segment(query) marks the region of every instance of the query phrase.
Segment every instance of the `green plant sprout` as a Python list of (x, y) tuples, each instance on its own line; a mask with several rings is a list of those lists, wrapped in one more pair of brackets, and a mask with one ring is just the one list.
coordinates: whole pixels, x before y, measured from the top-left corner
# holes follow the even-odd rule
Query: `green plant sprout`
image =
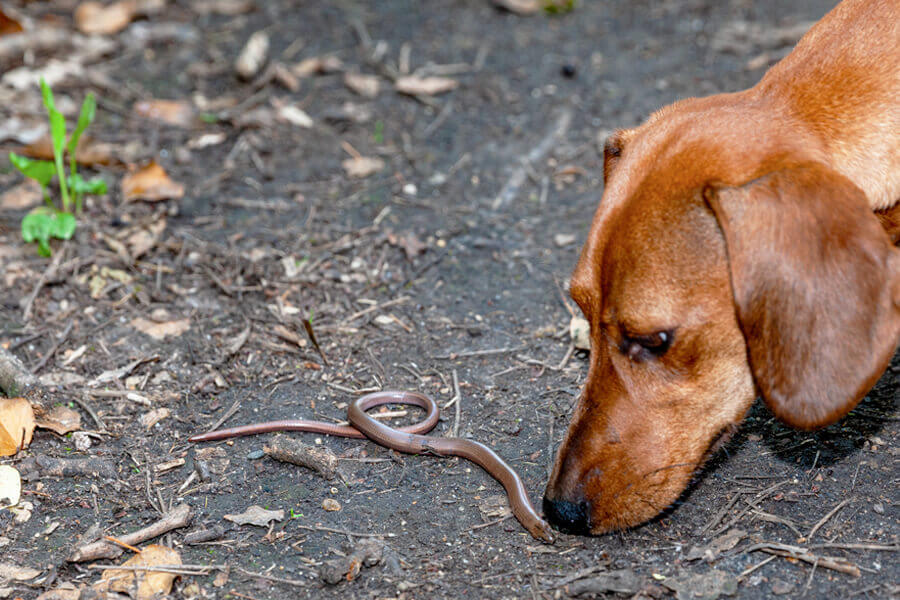
[[(101, 178), (85, 180), (77, 173), (76, 149), (81, 136), (94, 119), (96, 112), (96, 101), (93, 93), (87, 93), (76, 126), (67, 142), (65, 117), (56, 108), (51, 88), (41, 79), (41, 88), (43, 103), (48, 112), (54, 159), (53, 161), (31, 159), (11, 152), (9, 156), (10, 163), (25, 176), (38, 182), (41, 187), (46, 206), (38, 207), (29, 212), (22, 220), (21, 228), (23, 240), (27, 243), (38, 242), (38, 254), (48, 258), (51, 254), (49, 243), (50, 238), (66, 240), (71, 238), (76, 228), (76, 220), (72, 210), (72, 203), (76, 213), (80, 214), (84, 194), (104, 194), (107, 190), (106, 182)], [(48, 188), (55, 174), (58, 179), (63, 209), (58, 209), (51, 198)], [(64, 151), (69, 153), (69, 173), (67, 176), (64, 165)]]

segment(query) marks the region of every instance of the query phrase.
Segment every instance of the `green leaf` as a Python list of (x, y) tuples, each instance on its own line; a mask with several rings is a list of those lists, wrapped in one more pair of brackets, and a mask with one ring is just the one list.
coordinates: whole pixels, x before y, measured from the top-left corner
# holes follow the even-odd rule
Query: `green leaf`
[(52, 221), (52, 225), (50, 233), (51, 236), (62, 240), (67, 240), (71, 238), (75, 231), (77, 223), (75, 217), (71, 213), (61, 212), (57, 212), (54, 219)]
[(55, 172), (55, 165), (52, 161), (35, 160), (10, 152), (9, 157), (10, 161), (23, 175), (36, 181), (42, 186), (47, 186), (52, 179)]
[(96, 101), (95, 97), (92, 93), (88, 93), (82, 105), (81, 110), (75, 129), (70, 138), (67, 146), (67, 150), (70, 155), (74, 157), (75, 151), (79, 140), (82, 134), (94, 119), (96, 111)]
[(90, 194), (105, 194), (107, 191), (107, 184), (102, 178), (98, 177), (89, 180), (85, 180), (78, 174), (73, 174), (68, 179), (68, 184), (72, 191), (75, 195)]
[(70, 239), (74, 233), (77, 224), (75, 218), (72, 214), (45, 207), (38, 207), (29, 212), (22, 221), (21, 228), (23, 240), (28, 243), (38, 242), (38, 251), (41, 256), (50, 256), (50, 250), (49, 241), (51, 237), (59, 239)]
[(58, 155), (61, 156), (65, 145), (66, 135), (66, 125), (64, 115), (55, 109), (51, 109), (49, 113), (51, 129), (51, 133), (53, 144), (54, 156)]
[(55, 110), (55, 105), (52, 91), (50, 87), (42, 77), (40, 83), (41, 90), (42, 92), (43, 102), (48, 111), (49, 112)]

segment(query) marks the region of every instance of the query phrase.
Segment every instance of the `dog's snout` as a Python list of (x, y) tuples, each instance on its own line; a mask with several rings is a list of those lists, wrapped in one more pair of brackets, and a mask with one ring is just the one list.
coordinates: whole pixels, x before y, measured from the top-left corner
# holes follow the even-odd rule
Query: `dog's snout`
[(543, 502), (543, 508), (546, 517), (551, 524), (563, 532), (580, 535), (584, 535), (590, 533), (590, 504), (586, 501), (575, 502), (564, 500), (554, 500), (545, 496)]

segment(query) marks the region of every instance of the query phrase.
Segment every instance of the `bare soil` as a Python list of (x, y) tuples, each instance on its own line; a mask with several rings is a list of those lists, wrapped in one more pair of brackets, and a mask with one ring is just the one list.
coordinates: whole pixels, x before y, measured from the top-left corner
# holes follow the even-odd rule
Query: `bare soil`
[[(474, 465), (455, 459), (399, 455), (368, 442), (292, 433), (339, 456), (339, 477), (328, 481), (315, 472), (259, 455), (271, 435), (193, 446), (185, 438), (209, 428), (234, 407), (226, 425), (297, 416), (340, 422), (348, 401), (363, 391), (384, 388), (421, 390), (445, 404), (455, 396), (454, 373), (459, 383), (458, 414), (449, 407), (433, 435), (453, 430), (488, 444), (515, 466), (539, 505), (555, 450), (586, 372), (586, 355), (568, 355), (570, 313), (562, 293), (600, 195), (602, 139), (608, 131), (637, 124), (655, 109), (682, 97), (737, 90), (753, 84), (797, 39), (784, 33), (825, 14), (831, 1), (748, 1), (582, 2), (569, 14), (522, 17), (495, 9), (488, 1), (257, 2), (254, 10), (236, 15), (205, 13), (183, 1), (132, 25), (169, 25), (184, 35), (122, 48), (89, 66), (94, 78), (68, 79), (55, 89), (78, 102), (89, 89), (101, 99), (93, 137), (120, 144), (137, 143), (140, 158), (154, 158), (187, 190), (183, 198), (155, 203), (121, 201), (121, 166), (98, 167), (112, 185), (108, 196), (90, 199), (74, 240), (54, 246), (58, 264), (41, 283), (29, 320), (22, 315), (25, 302), (51, 263), (20, 242), (21, 209), (0, 214), (0, 259), (6, 279), (0, 307), (0, 340), (46, 379), (53, 400), (81, 411), (84, 428), (96, 432), (91, 448), (79, 452), (70, 438), (39, 429), (30, 448), (7, 462), (29, 475), (28, 459), (90, 457), (112, 465), (116, 477), (32, 475), (24, 485), (34, 515), (22, 525), (0, 511), (1, 560), (42, 569), (38, 583), (14, 583), (12, 597), (32, 598), (62, 582), (92, 583), (99, 572), (65, 559), (93, 523), (117, 538), (153, 522), (174, 505), (190, 504), (194, 523), (157, 540), (179, 550), (185, 564), (231, 567), (178, 578), (171, 597), (248, 598), (558, 598), (578, 591), (660, 598), (681, 585), (683, 598), (721, 573), (741, 597), (884, 598), (898, 595), (898, 482), (900, 355), (866, 399), (842, 422), (815, 434), (790, 431), (757, 405), (737, 435), (666, 514), (636, 529), (597, 537), (561, 536), (554, 546), (539, 543), (496, 509), (500, 486)], [(302, 78), (294, 92), (272, 77), (242, 83), (231, 65), (250, 34), (263, 28), (271, 38), (270, 60), (290, 64), (331, 53), (342, 60), (341, 71)], [(152, 97), (199, 102), (205, 97), (204, 119), (187, 129), (136, 116), (132, 104)], [(318, 578), (324, 562), (352, 553), (365, 538), (383, 541), (384, 560), (333, 586)], [(455, 91), (417, 98), (395, 92), (390, 77), (403, 67), (406, 44), (410, 70), (424, 69), (459, 81)], [(167, 227), (150, 251), (130, 264), (104, 240), (127, 228), (164, 219)], [(758, 550), (765, 543), (789, 544), (857, 565), (859, 577)], [(363, 179), (348, 178), (340, 163), (351, 156), (342, 141), (361, 155), (384, 159), (384, 169)], [(270, 526), (237, 525), (222, 518), (254, 504), (286, 514)], [(190, 322), (182, 334), (154, 340), (133, 327), (134, 319)], [(26, 15), (70, 21), (72, 3), (10, 3)], [(272, 120), (273, 102), (295, 103), (313, 119), (311, 129)], [(344, 85), (346, 71), (378, 75), (382, 88), (369, 100)], [(122, 269), (130, 281), (110, 281), (97, 299), (87, 283), (95, 268)], [(736, 546), (708, 554), (690, 552), (738, 529)], [(224, 534), (208, 543), (184, 544), (186, 533), (220, 525)], [(20, 175), (0, 166), (0, 194), (21, 183)], [(188, 143), (206, 133), (222, 133), (225, 141), (201, 149)], [(536, 157), (512, 191), (507, 183), (531, 151)], [(139, 360), (132, 370), (98, 385), (98, 375)], [(162, 407), (169, 415), (148, 428), (139, 417)], [(612, 572), (627, 581), (616, 586), (594, 579)], [(321, 352), (309, 341), (302, 320), (309, 318)], [(0, 105), (0, 119), (11, 119), (19, 108)], [(325, 511), (325, 499), (337, 500), (341, 510)], [(8, 58), (0, 72), (25, 64)], [(164, 472), (156, 466), (184, 458)], [(4, 156), (16, 144), (0, 141)], [(243, 119), (260, 108), (259, 122)]]

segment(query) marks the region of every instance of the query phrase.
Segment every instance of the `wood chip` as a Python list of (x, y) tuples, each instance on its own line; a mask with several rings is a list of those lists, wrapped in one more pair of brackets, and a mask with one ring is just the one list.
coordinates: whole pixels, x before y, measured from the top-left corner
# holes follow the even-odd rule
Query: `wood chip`
[(432, 77), (421, 77), (412, 75), (398, 78), (395, 82), (395, 89), (403, 94), (429, 96), (441, 94), (452, 90), (458, 87), (459, 83), (455, 80), (445, 77), (434, 76)]

